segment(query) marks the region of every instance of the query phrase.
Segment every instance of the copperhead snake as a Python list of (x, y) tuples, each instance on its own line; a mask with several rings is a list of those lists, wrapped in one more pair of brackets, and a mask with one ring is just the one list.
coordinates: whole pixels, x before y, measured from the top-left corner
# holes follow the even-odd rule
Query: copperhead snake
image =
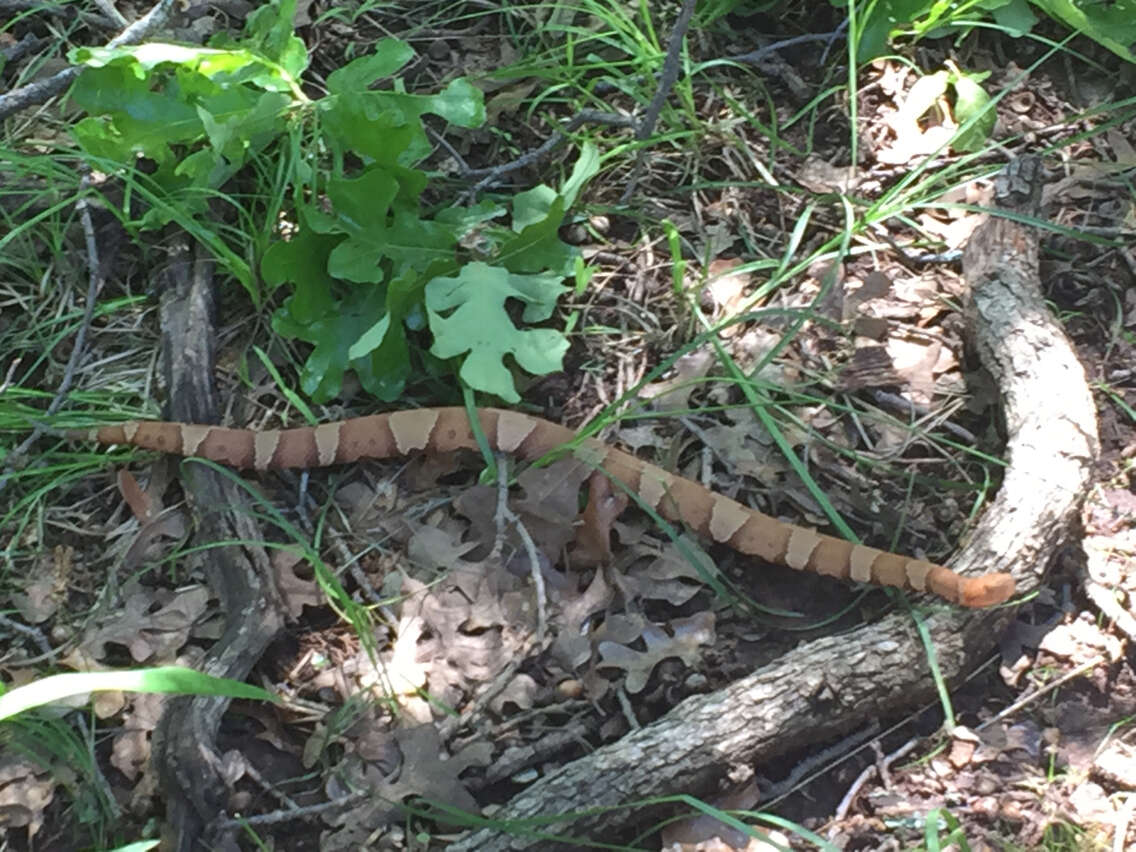
[[(963, 607), (986, 607), (1006, 601), (1014, 593), (1014, 579), (1006, 572), (965, 578), (946, 567), (850, 542), (778, 520), (590, 437), (580, 440), (571, 429), (543, 419), (504, 409), (478, 408), (479, 424), (492, 450), (512, 454), (527, 462), (537, 460), (563, 447), (570, 447), (575, 457), (612, 478), (669, 521), (679, 522), (703, 537), (774, 564), (854, 581), (931, 593)], [(66, 433), (69, 438), (107, 444), (125, 444), (179, 455), (205, 458), (240, 469), (304, 468), (404, 456), (418, 451), (445, 452), (478, 447), (466, 410), (457, 406), (396, 411), (310, 427), (261, 431), (155, 421), (135, 421)]]

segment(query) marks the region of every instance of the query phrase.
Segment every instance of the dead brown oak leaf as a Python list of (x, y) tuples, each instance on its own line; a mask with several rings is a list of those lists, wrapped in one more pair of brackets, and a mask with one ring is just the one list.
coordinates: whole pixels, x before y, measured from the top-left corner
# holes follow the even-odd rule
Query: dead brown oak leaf
[[(699, 436), (706, 446), (711, 448), (724, 467), (730, 471), (732, 477), (740, 475), (753, 479), (765, 486), (777, 482), (788, 469), (783, 457), (770, 440), (763, 442), (757, 437), (766, 434), (757, 424), (755, 415), (748, 409), (741, 409), (729, 413), (730, 422), (720, 422), (699, 430)], [(721, 486), (728, 497), (731, 489), (724, 482)]]
[(674, 368), (674, 375), (641, 387), (639, 397), (648, 402), (653, 410), (665, 413), (683, 411), (689, 408), (691, 395), (716, 362), (713, 353), (706, 349), (699, 349), (685, 354), (676, 360)]
[(103, 659), (107, 656), (106, 643), (115, 643), (126, 647), (135, 663), (171, 661), (188, 639), (198, 621), (206, 612), (210, 593), (203, 584), (176, 591), (164, 589), (146, 589), (135, 583), (127, 587), (122, 609), (105, 615), (94, 623), (81, 640), (80, 646), (96, 659)]
[(127, 711), (123, 714), (121, 729), (115, 738), (110, 759), (111, 764), (131, 782), (137, 780), (140, 774), (148, 768), (151, 751), (151, 736), (161, 715), (166, 699), (164, 695), (149, 693), (137, 693), (130, 696)]
[(650, 623), (644, 625), (640, 633), (647, 649), (637, 650), (615, 642), (603, 641), (598, 644), (602, 668), (623, 668), (626, 672), (625, 688), (629, 694), (637, 694), (645, 688), (655, 667), (665, 659), (677, 657), (690, 667), (696, 666), (701, 658), (701, 646), (713, 644), (715, 634), (715, 618), (713, 613), (706, 611), (692, 616), (671, 621), (669, 626), (673, 632), (673, 637), (658, 625)]
[(631, 500), (625, 492), (613, 489), (612, 481), (598, 471), (588, 478), (588, 499), (576, 530), (575, 543), (570, 556), (575, 567), (588, 567), (610, 563), (612, 556), (612, 534), (615, 523)]
[[(4, 754), (0, 754), (0, 824), (9, 832), (18, 828), (26, 829), (25, 837), (28, 848), (35, 846), (33, 840), (43, 826), (45, 809), (53, 802), (56, 785), (65, 783), (72, 773), (66, 767), (46, 768), (9, 750)], [(15, 839), (15, 833), (5, 835)]]
[(593, 640), (586, 630), (586, 625), (594, 615), (605, 610), (614, 598), (614, 591), (602, 571), (596, 571), (587, 587), (578, 595), (564, 595), (561, 600), (559, 616), (557, 623), (557, 635), (551, 649), (551, 657), (569, 673), (588, 661), (592, 654)]
[(717, 573), (717, 568), (707, 554), (688, 535), (680, 538), (683, 546), (668, 542), (657, 557), (631, 567), (624, 583), (625, 589), (641, 599), (666, 601), (675, 607), (686, 603), (705, 587), (704, 580), (697, 563), (701, 564), (703, 572), (712, 575)]
[[(404, 578), (403, 589), (404, 598), (399, 608), (399, 631), (388, 666), (396, 687), (404, 694), (423, 688), (436, 700), (451, 707), (457, 705), (476, 685), (491, 679), (506, 665), (512, 653), (519, 650), (519, 642), (506, 646), (506, 615), (500, 593), (495, 590), (486, 563), (458, 564), (443, 578), (431, 586), (408, 576)], [(507, 583), (512, 581), (498, 568), (497, 577)]]
[(36, 569), (27, 576), (28, 581), (21, 591), (11, 593), (10, 600), (25, 620), (32, 624), (39, 624), (51, 617), (66, 600), (72, 569), (73, 548), (57, 545), (50, 554), (42, 554), (37, 560)]
[(290, 550), (275, 548), (270, 553), (270, 561), (274, 574), (276, 586), (292, 619), (300, 619), (304, 606), (318, 607), (326, 604), (328, 600), (314, 577), (302, 577), (300, 572), (308, 573), (311, 569), (298, 553)]
[[(528, 467), (515, 477), (520, 490), (519, 495), (510, 497), (510, 505), (534, 543), (546, 567), (559, 562), (563, 549), (574, 537), (576, 520), (579, 513), (578, 497), (581, 486), (591, 472), (587, 466), (571, 458), (559, 460), (545, 467)], [(503, 536), (510, 570), (519, 575), (531, 572), (523, 540), (511, 524), (503, 530), (497, 529), (502, 520), (497, 515), (497, 486), (478, 486), (464, 489), (454, 502), (456, 510), (470, 521), (473, 539), (488, 551), (499, 536)]]
[(400, 758), (397, 770), (384, 776), (376, 765), (356, 762), (348, 774), (356, 776), (352, 789), (364, 784), (371, 787), (374, 794), (358, 806), (328, 819), (334, 829), (321, 835), (320, 850), (335, 852), (359, 849), (375, 829), (406, 818), (400, 804), (410, 797), (420, 798), (422, 807), (438, 804), (473, 813), (480, 812), (477, 802), (459, 778), (470, 766), (487, 766), (491, 762), (492, 745), (484, 741), (469, 746), (453, 756), (445, 756), (437, 729), (432, 723), (392, 731)]

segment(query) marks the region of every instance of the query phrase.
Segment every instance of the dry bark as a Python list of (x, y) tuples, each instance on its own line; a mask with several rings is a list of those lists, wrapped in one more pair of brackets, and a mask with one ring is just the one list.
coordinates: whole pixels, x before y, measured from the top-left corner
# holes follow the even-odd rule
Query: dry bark
[[(209, 823), (225, 813), (228, 794), (221, 755), (215, 747), (217, 731), (230, 699), (218, 696), (184, 696), (169, 701), (154, 735), (153, 757), (167, 802), (167, 849), (183, 851), (219, 847), (204, 839)], [(177, 238), (171, 262), (159, 277), (163, 351), (172, 417), (210, 423), (219, 420), (214, 388), (212, 263), (204, 259), (196, 262), (183, 234)], [(225, 631), (210, 650), (201, 669), (211, 675), (243, 680), (283, 624), (283, 609), (264, 548), (244, 543), (206, 549), (198, 554), (212, 594), (218, 598), (225, 617)], [(231, 479), (196, 463), (186, 464), (183, 485), (194, 510), (199, 542), (256, 542), (263, 537), (246, 505), (247, 496)]]
[[(678, 793), (705, 795), (714, 792), (734, 767), (757, 765), (808, 743), (834, 737), (881, 714), (890, 715), (931, 697), (935, 688), (922, 645), (909, 615), (895, 614), (848, 634), (811, 641), (717, 693), (689, 698), (657, 722), (562, 768), (523, 791), (493, 817), (496, 823), (593, 811), (543, 828), (542, 835), (510, 836), (489, 828), (474, 832), (450, 846), (451, 850), (553, 849), (552, 835), (600, 838), (657, 815), (627, 807), (634, 800)], [(1062, 330), (1046, 308), (1039, 285), (1037, 233), (1018, 218), (992, 216), (973, 234), (964, 259), (964, 273), (971, 290), (967, 327), (980, 358), (1000, 388), (1006, 427), (1008, 467), (1000, 493), (950, 566), (964, 574), (999, 569), (1012, 571), (1022, 594), (1037, 589), (1046, 563), (1078, 511), (1098, 448), (1095, 411), (1083, 370)], [(987, 656), (1014, 612), (1004, 609), (991, 611), (942, 610), (926, 618), (942, 674), (953, 682)], [(1028, 156), (1012, 161), (998, 181), (996, 204), (1016, 216), (1037, 216), (1043, 175), (1039, 158)]]

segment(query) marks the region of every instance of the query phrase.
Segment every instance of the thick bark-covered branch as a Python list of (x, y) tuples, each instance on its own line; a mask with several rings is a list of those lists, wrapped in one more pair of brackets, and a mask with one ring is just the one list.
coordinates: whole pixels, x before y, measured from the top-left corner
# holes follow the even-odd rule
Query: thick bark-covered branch
[[(644, 817), (626, 808), (626, 802), (675, 793), (710, 794), (734, 765), (765, 762), (809, 742), (829, 738), (881, 714), (892, 715), (929, 697), (934, 689), (923, 650), (909, 617), (898, 613), (848, 634), (811, 641), (717, 693), (689, 698), (657, 722), (562, 768), (523, 791), (494, 816), (495, 823), (611, 807), (548, 827), (547, 832), (593, 838), (606, 836)], [(1000, 387), (1007, 429), (1009, 466), (999, 494), (950, 566), (964, 574), (1006, 569), (1014, 574), (1021, 594), (1036, 589), (1049, 558), (1078, 510), (1098, 448), (1095, 411), (1084, 373), (1067, 338), (1044, 304), (1038, 280), (1036, 232), (1016, 219), (992, 217), (975, 231), (964, 259), (964, 273), (972, 290), (968, 330), (983, 363)], [(927, 620), (942, 673), (949, 681), (959, 678), (990, 652), (1011, 611), (947, 611), (936, 613)], [(1042, 174), (1039, 159), (1025, 156), (1012, 162), (998, 182), (998, 206), (1026, 216), (1037, 216)], [(489, 829), (476, 831), (449, 847), (453, 850), (551, 849), (549, 840), (506, 835)]]
[[(176, 839), (167, 846), (183, 852), (199, 849), (209, 823), (224, 813), (228, 794), (221, 757), (216, 747), (216, 736), (229, 699), (217, 696), (184, 696), (169, 701), (155, 733), (153, 756), (167, 801), (167, 828)], [(214, 422), (218, 416), (213, 379), (213, 356), (212, 263), (194, 255), (184, 234), (177, 234), (170, 264), (160, 276), (161, 323), (171, 416)], [(218, 598), (225, 615), (225, 631), (210, 650), (201, 669), (214, 676), (243, 680), (283, 624), (283, 611), (264, 549), (240, 543), (206, 549), (198, 554), (211, 591)], [(248, 496), (228, 478), (198, 464), (188, 464), (183, 485), (197, 517), (199, 542), (256, 542), (263, 536), (245, 505)]]

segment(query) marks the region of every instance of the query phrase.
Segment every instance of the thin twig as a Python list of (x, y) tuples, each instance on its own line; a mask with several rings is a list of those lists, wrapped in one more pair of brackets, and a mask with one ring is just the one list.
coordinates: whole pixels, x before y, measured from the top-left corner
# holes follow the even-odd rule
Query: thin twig
[(6, 628), (14, 632), (24, 635), (32, 641), (41, 652), (41, 656), (46, 655), (50, 655), (53, 651), (52, 647), (42, 632), (35, 627), (26, 625), (11, 619), (0, 613), (0, 627)]
[(535, 642), (538, 646), (543, 645), (547, 628), (547, 602), (541, 561), (533, 539), (519, 517), (509, 509), (507, 502), (508, 490), (508, 457), (502, 453), (496, 453), (497, 475), (497, 502), (496, 511), (497, 533), (489, 560), (494, 563), (502, 562), (505, 531), (508, 525), (512, 525), (521, 539), (530, 563), (530, 570), (536, 598), (538, 621)]
[(530, 648), (525, 647), (513, 654), (508, 664), (498, 672), (477, 696), (475, 700), (458, 716), (450, 716), (438, 724), (438, 735), (442, 742), (448, 742), (462, 729), (481, 714), (491, 701), (501, 694), (513, 680), (522, 663), (527, 659)]
[[(86, 195), (90, 182), (89, 172), (85, 172), (80, 182), (80, 193), (76, 204), (85, 238), (88, 272), (88, 285), (84, 315), (74, 340), (63, 378), (51, 402), (45, 412), (43, 417), (50, 417), (62, 406), (73, 382), (74, 374), (84, 349), (87, 332), (92, 322), (98, 293), (104, 281), (99, 258), (97, 241)], [(0, 494), (10, 481), (18, 459), (22, 459), (46, 431), (44, 424), (35, 423), (30, 435), (13, 450), (9, 457), (5, 472), (0, 475)]]
[[(933, 413), (929, 407), (919, 404), (893, 393), (874, 388), (869, 390), (869, 394), (878, 405), (883, 408), (888, 408), (908, 414), (920, 419), (931, 417)], [(938, 422), (937, 426), (969, 445), (977, 445), (977, 439), (973, 433), (952, 421), (943, 419)]]
[(808, 756), (796, 764), (788, 775), (777, 783), (761, 788), (761, 798), (764, 807), (768, 807), (786, 796), (804, 782), (811, 779), (807, 777), (821, 767), (829, 765), (831, 762), (846, 758), (859, 748), (866, 740), (879, 734), (880, 726), (879, 721), (874, 721), (865, 727), (851, 734), (830, 746)]
[(4, 393), (12, 384), (16, 371), (23, 360), (22, 356), (16, 355), (9, 365), (7, 372), (0, 384), (0, 394)]
[(215, 820), (209, 827), (207, 834), (213, 837), (225, 832), (236, 831), (248, 826), (279, 824), (321, 815), (354, 806), (375, 795), (372, 790), (364, 790), (335, 800), (314, 805), (279, 810), (264, 814), (236, 819), (226, 818)]
[[(778, 41), (746, 53), (729, 57), (727, 61), (745, 64), (758, 65), (769, 56), (783, 49), (803, 44), (821, 41), (826, 43), (825, 54), (845, 30), (848, 23), (846, 19), (837, 29), (829, 33), (816, 33), (804, 34)], [(824, 65), (823, 56), (819, 64)]]
[(428, 125), (423, 125), (428, 136), (445, 149), (458, 165), (459, 169), (463, 175), (468, 175), (471, 170), (466, 161), (453, 145), (446, 139), (444, 135), (436, 131)]
[(20, 61), (26, 56), (38, 50), (43, 46), (49, 43), (51, 39), (39, 37), (30, 33), (24, 36), (20, 41), (13, 45), (0, 49), (0, 57), (7, 66)]
[[(109, 809), (111, 821), (117, 821), (121, 816), (121, 806), (112, 792), (112, 788), (103, 771), (102, 766), (99, 760), (92, 760), (90, 764), (91, 778), (102, 792), (104, 801)], [(96, 741), (88, 724), (87, 717), (82, 709), (70, 715), (79, 731), (84, 742), (89, 743), (93, 751)]]
[(568, 139), (568, 135), (585, 124), (594, 124), (617, 127), (633, 127), (636, 122), (629, 116), (592, 110), (582, 110), (537, 148), (523, 154), (511, 161), (492, 168), (470, 170), (462, 174), (465, 179), (481, 178), (477, 183), (463, 194), (463, 200), (471, 200), (487, 188), (497, 183), (507, 175), (539, 162)]
[(642, 726), (636, 716), (633, 708), (622, 683), (615, 693), (622, 712), (629, 725), (632, 730), (640, 730)]
[(497, 452), (495, 458), (497, 477), (497, 498), (495, 514), (495, 536), (494, 543), (488, 558), (491, 564), (500, 563), (503, 557), (504, 543), (508, 520), (507, 516), (508, 508), (507, 504), (508, 488), (508, 457), (503, 453)]
[[(30, 106), (41, 104), (62, 93), (74, 80), (82, 69), (72, 66), (50, 77), (10, 91), (0, 96), (0, 122)], [(174, 0), (160, 0), (147, 14), (126, 28), (117, 36), (107, 43), (108, 48), (139, 43), (165, 24)]]
[(245, 775), (254, 781), (265, 792), (279, 801), (286, 810), (291, 811), (301, 810), (301, 806), (284, 791), (277, 789), (276, 785), (265, 778), (247, 758), (242, 754), (244, 764), (243, 768)]
[(1124, 803), (1118, 810), (1114, 832), (1114, 837), (1112, 846), (1113, 852), (1121, 852), (1125, 848), (1129, 848), (1126, 843), (1128, 828), (1136, 808), (1136, 793), (1129, 792), (1125, 797)]
[(1056, 680), (1049, 683), (1043, 687), (1021, 698), (1001, 711), (997, 714), (974, 728), (975, 733), (980, 732), (1008, 717), (1052, 691), (1059, 688), (1069, 681), (1081, 676), (1106, 661), (1106, 657), (1098, 655), (1068, 672)]
[[(663, 106), (679, 76), (681, 61), (682, 47), (696, 4), (695, 0), (685, 0), (671, 35), (662, 72), (659, 77), (654, 97), (636, 128), (636, 140), (643, 143), (653, 132)], [(834, 32), (823, 34), (807, 34), (790, 38), (728, 59), (743, 64), (758, 64), (781, 49), (799, 44), (817, 41), (826, 41), (825, 55), (844, 29), (846, 22)], [(620, 199), (621, 203), (627, 203), (634, 192), (645, 165), (647, 150), (646, 146), (640, 148), (628, 183)]]
[[(26, 19), (34, 15), (40, 15), (67, 23), (78, 22), (89, 27), (96, 27), (108, 30), (120, 30), (127, 23), (118, 24), (112, 19), (97, 12), (77, 8), (78, 4), (59, 4), (49, 5), (41, 0), (0, 0), (0, 18), (7, 20), (12, 19), (18, 13), (28, 13), (22, 17)], [(51, 41), (45, 38), (44, 42)]]
[[(644, 115), (637, 125), (635, 135), (636, 141), (643, 142), (651, 136), (663, 107), (673, 87), (679, 76), (683, 43), (696, 5), (696, 0), (684, 0), (670, 37), (662, 71), (655, 94)], [(645, 164), (647, 149), (644, 145), (639, 151), (628, 183), (619, 202), (625, 205), (634, 193)]]
[(530, 570), (536, 599), (538, 620), (536, 638), (536, 645), (543, 646), (547, 629), (547, 599), (541, 561), (533, 540), (527, 529), (517, 516), (511, 510), (505, 509), (505, 515), (514, 526), (524, 545), (530, 564)]
[(94, 4), (110, 19), (119, 27), (124, 28), (130, 24), (125, 17), (120, 13), (110, 0), (93, 0)]
[(540, 654), (544, 649), (547, 630), (547, 612), (546, 595), (540, 558), (532, 538), (521, 521), (508, 507), (508, 457), (501, 453), (495, 455), (497, 470), (497, 495), (496, 518), (497, 532), (492, 551), (487, 561), (493, 564), (499, 563), (503, 557), (505, 531), (510, 525), (515, 528), (523, 543), (529, 560), (537, 604), (537, 631), (531, 642), (527, 643), (515, 653), (510, 661), (481, 692), (469, 707), (458, 716), (448, 718), (439, 725), (439, 735), (444, 742), (448, 741), (471, 720), (481, 714), (485, 707), (511, 683), (522, 663), (533, 653)]
[[(769, 56), (783, 49), (801, 44), (815, 42), (826, 42), (825, 50), (817, 64), (823, 66), (831, 47), (847, 28), (846, 20), (835, 31), (828, 33), (804, 34), (784, 39), (743, 54), (727, 57), (725, 61), (743, 64), (759, 64)], [(600, 80), (591, 88), (595, 95), (605, 95), (620, 91), (615, 84), (605, 80)], [(634, 83), (640, 83), (646, 75), (633, 78)]]
[[(922, 742), (922, 738), (913, 738), (891, 754), (879, 758), (877, 762), (865, 768), (853, 782), (839, 804), (834, 813), (833, 820), (837, 821), (845, 819), (847, 814), (860, 791), (872, 776), (879, 773), (881, 777), (885, 777), (887, 768), (893, 763), (912, 751)], [(832, 839), (835, 828), (830, 831), (829, 839)]]

